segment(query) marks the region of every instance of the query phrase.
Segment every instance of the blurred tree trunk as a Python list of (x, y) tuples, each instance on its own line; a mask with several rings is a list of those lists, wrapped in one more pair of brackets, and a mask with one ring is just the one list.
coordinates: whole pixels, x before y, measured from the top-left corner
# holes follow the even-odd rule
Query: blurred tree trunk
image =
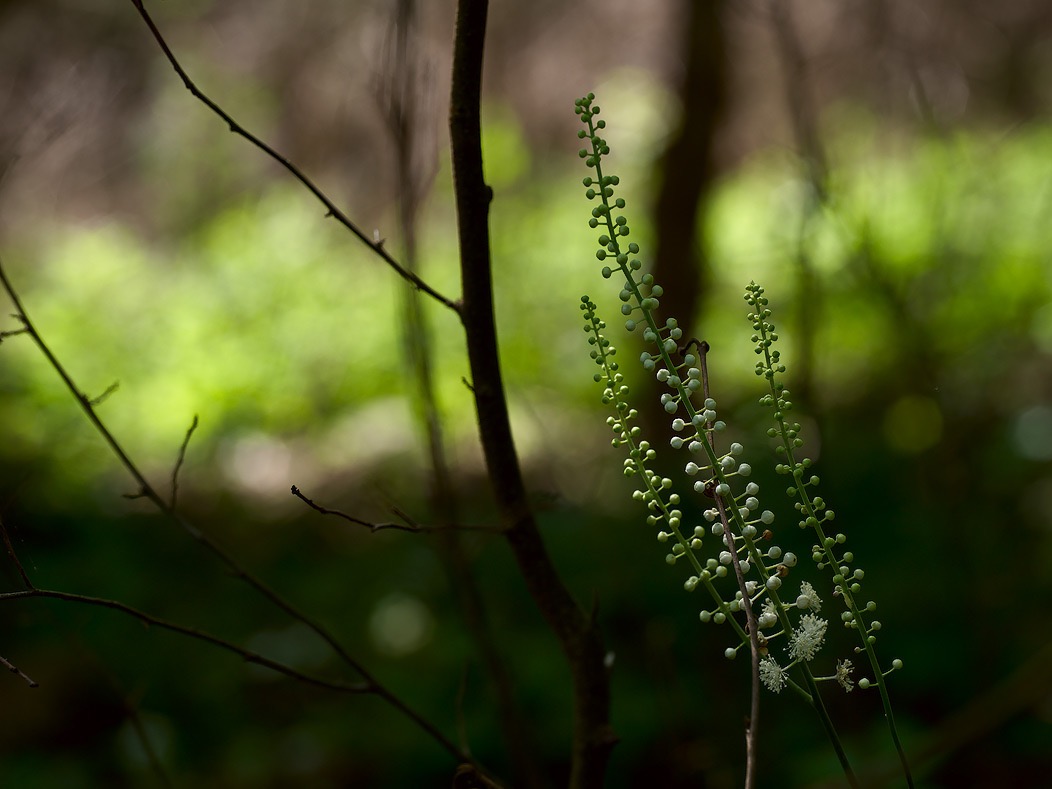
[(679, 125), (671, 137), (659, 165), (659, 186), (654, 207), (656, 246), (654, 266), (655, 279), (666, 289), (662, 301), (664, 316), (675, 316), (686, 329), (693, 325), (702, 293), (709, 279), (708, 265), (697, 219), (713, 180), (713, 140), (723, 113), (726, 94), (726, 72), (724, 31), (722, 27), (722, 0), (683, 0), (685, 20), (682, 29), (683, 72), (678, 89), (682, 112)]
[[(710, 280), (709, 264), (698, 219), (711, 188), (714, 174), (714, 141), (725, 107), (727, 74), (725, 32), (722, 22), (724, 0), (681, 0), (683, 21), (679, 29), (683, 37), (675, 44), (681, 51), (682, 71), (678, 87), (681, 110), (680, 121), (658, 163), (658, 186), (654, 207), (655, 256), (653, 264), (654, 275), (665, 291), (661, 299), (661, 317), (675, 317), (687, 335), (694, 330), (701, 300)], [(664, 412), (657, 409), (640, 410), (645, 419), (660, 418), (661, 424), (648, 425), (648, 433), (656, 438), (670, 432)], [(656, 382), (650, 379), (651, 394), (657, 399)]]

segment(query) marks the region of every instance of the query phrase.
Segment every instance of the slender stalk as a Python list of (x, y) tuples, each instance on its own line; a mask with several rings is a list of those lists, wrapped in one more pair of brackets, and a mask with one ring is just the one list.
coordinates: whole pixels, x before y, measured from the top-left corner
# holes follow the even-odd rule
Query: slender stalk
[[(860, 638), (859, 651), (865, 652), (878, 688), (887, 724), (908, 786), (913, 787), (913, 780), (908, 760), (898, 734), (882, 668), (875, 650), (871, 626), (867, 627), (865, 613), (874, 609), (873, 605), (860, 606), (856, 599), (864, 573), (860, 570), (849, 573), (850, 559), (835, 554), (833, 548), (846, 541), (846, 535), (827, 536), (822, 524), (833, 522), (835, 513), (827, 508), (823, 499), (810, 493), (807, 488), (817, 486), (818, 476), (804, 478), (811, 461), (797, 460), (796, 451), (804, 442), (798, 437), (799, 425), (789, 423), (785, 415), (792, 405), (787, 398), (789, 393), (777, 379), (777, 374), (785, 369), (779, 363), (779, 353), (771, 348), (777, 337), (773, 332), (774, 327), (767, 319), (770, 314), (762, 288), (752, 284), (746, 297), (757, 312), (751, 314), (756, 330), (757, 350), (762, 351), (763, 361), (758, 363), (757, 371), (766, 378), (770, 392), (764, 399), (774, 408), (774, 420), (777, 426), (770, 434), (779, 436), (779, 450), (785, 459), (780, 469), (792, 477), (793, 484), (790, 490), (797, 500), (797, 506), (803, 518), (801, 525), (809, 526), (816, 536), (816, 545), (824, 563), (834, 572), (833, 582), (850, 616), (849, 622)], [(902, 665), (896, 661), (892, 668)]]
[[(461, 534), (459, 501), (446, 448), (444, 427), (435, 384), (434, 333), (418, 290), (406, 288), (403, 294), (403, 345), (416, 390), (416, 418), (427, 445), (430, 468), (428, 498), (438, 521), (437, 547), (458, 604), (457, 608), (481, 662), (495, 706), (497, 719), (519, 784), (528, 789), (542, 787), (540, 762), (515, 700), (513, 679), (493, 634), (484, 595), (477, 582)], [(420, 207), (435, 169), (433, 151), (425, 145), (432, 119), (427, 110), (428, 70), (420, 55), (420, 42), (414, 38), (418, 0), (397, 0), (385, 53), (377, 96), (395, 148), (398, 189), (399, 224), (404, 247), (405, 269), (417, 274), (419, 255), (417, 229)], [(458, 695), (458, 709), (465, 693)], [(466, 689), (466, 671), (461, 691)]]
[(32, 587), (21, 591), (0, 593), (0, 602), (5, 601), (32, 598), (54, 599), (118, 611), (134, 618), (145, 624), (179, 634), (190, 639), (200, 641), (236, 655), (243, 660), (269, 669), (303, 683), (326, 689), (355, 694), (373, 694), (373, 688), (367, 683), (348, 683), (325, 679), (304, 673), (207, 632), (161, 619), (119, 601), (60, 591)]
[(483, 54), (488, 4), (486, 0), (458, 0), (453, 66), (450, 117), (451, 144), (460, 251), (460, 263), (463, 300), (460, 314), (465, 329), (480, 436), (491, 486), (506, 527), (506, 539), (530, 594), (558, 640), (570, 669), (573, 686), (574, 736), (569, 785), (574, 789), (603, 786), (610, 750), (617, 741), (610, 725), (610, 689), (603, 642), (594, 613), (586, 614), (570, 594), (549, 557), (526, 494), (511, 429), (499, 359), (493, 301), (488, 218), (492, 189), (484, 182), (481, 147), (480, 107)]
[[(756, 777), (756, 733), (758, 728), (760, 697), (760, 681), (759, 670), (761, 646), (758, 621), (754, 611), (751, 596), (747, 587), (738, 553), (735, 549), (735, 534), (728, 519), (727, 508), (722, 496), (716, 494), (715, 500), (721, 522), (723, 526), (737, 582), (742, 595), (742, 604), (747, 618), (751, 663), (750, 713), (746, 728), (746, 766), (745, 789), (754, 789)], [(703, 395), (707, 400), (710, 396), (707, 360), (709, 346), (707, 342), (698, 343)], [(715, 453), (714, 436), (710, 423), (707, 433), (707, 441)]]

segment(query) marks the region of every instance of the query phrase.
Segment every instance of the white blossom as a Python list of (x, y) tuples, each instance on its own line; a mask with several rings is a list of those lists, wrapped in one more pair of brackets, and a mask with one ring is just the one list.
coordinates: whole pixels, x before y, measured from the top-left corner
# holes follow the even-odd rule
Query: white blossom
[(806, 614), (801, 620), (799, 625), (793, 632), (789, 640), (788, 651), (794, 661), (801, 660), (808, 662), (813, 659), (823, 644), (828, 622), (812, 614)]
[(779, 693), (786, 684), (787, 679), (785, 671), (772, 657), (768, 656), (760, 660), (759, 669), (759, 675), (762, 682), (767, 689), (775, 693)]

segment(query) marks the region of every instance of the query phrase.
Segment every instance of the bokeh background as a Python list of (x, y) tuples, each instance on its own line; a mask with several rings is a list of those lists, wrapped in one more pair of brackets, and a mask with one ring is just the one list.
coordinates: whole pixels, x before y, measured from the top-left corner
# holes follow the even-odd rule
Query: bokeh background
[[(744, 442), (787, 550), (810, 553), (772, 466), (741, 291), (752, 278), (768, 287), (809, 449), (883, 616), (880, 652), (907, 665), (889, 681), (901, 731), (923, 786), (1040, 785), (1052, 766), (1052, 709), (1048, 604), (1052, 574), (1052, 11), (1042, 0), (731, 2), (491, 2), (483, 114), (501, 347), (516, 437), (546, 541), (578, 599), (596, 601), (613, 664), (615, 747), (609, 786), (734, 786), (741, 782), (747, 665), (722, 659), (728, 634), (697, 622), (697, 606), (634, 506), (606, 425), (576, 305), (587, 292), (616, 325), (617, 293), (597, 273), (572, 101), (595, 90), (635, 234), (682, 322), (711, 343), (713, 388), (734, 437)], [(237, 137), (184, 90), (130, 3), (86, 0), (9, 0), (0, 4), (0, 256), (32, 319), (89, 397), (120, 383), (98, 412), (145, 472), (163, 490), (192, 417), (200, 416), (179, 481), (182, 512), (293, 601), (332, 627), (378, 677), (502, 775), (512, 778), (488, 689), (434, 535), (370, 531), (312, 512), (288, 493), (293, 483), (318, 502), (375, 521), (391, 520), (393, 507), (429, 523), (429, 461), (403, 338), (405, 285), (269, 159)], [(0, 605), (0, 653), (41, 683), (32, 691), (12, 675), (0, 683), (0, 785), (25, 788), (114, 786), (299, 787), (448, 785), (455, 765), (435, 744), (379, 700), (326, 695), (116, 613), (35, 599)], [(340, 672), (324, 645), (248, 591), (143, 500), (62, 385), (25, 336), (0, 344), (0, 515), (37, 586), (116, 599), (317, 672)], [(200, 0), (149, 4), (171, 45), (198, 85), (243, 124), (290, 157), (360, 225), (401, 254), (395, 148), (382, 110), (394, 1)], [(462, 539), (546, 776), (557, 783), (565, 768), (570, 723), (566, 668), (498, 536), (472, 531)], [(416, 171), (423, 199), (416, 227), (420, 272), (443, 293), (457, 295), (455, 229), (445, 128), (454, 3), (434, 0), (419, 7), (412, 49), (419, 59)], [(437, 305), (424, 304), (434, 335), (437, 395), (463, 523), (495, 524), (477, 440), (460, 325)], [(764, 697), (760, 785), (837, 785), (837, 767), (817, 721), (790, 696)], [(860, 772), (875, 786), (895, 768), (875, 695), (831, 693), (828, 703)], [(626, 364), (642, 412), (657, 394)], [(609, 335), (631, 360), (636, 342), (613, 325)], [(16, 570), (3, 562), (4, 589), (20, 588)], [(0, 331), (18, 328), (4, 303)]]

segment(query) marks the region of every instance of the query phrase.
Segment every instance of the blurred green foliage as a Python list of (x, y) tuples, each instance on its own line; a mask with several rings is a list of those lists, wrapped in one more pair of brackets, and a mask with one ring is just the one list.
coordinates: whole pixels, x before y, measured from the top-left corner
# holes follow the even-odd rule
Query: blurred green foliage
[[(884, 652), (907, 662), (891, 683), (908, 749), (920, 753), (927, 732), (1037, 654), (1052, 577), (1052, 301), (1050, 288), (1052, 133), (1039, 127), (918, 139), (887, 135), (874, 120), (844, 111), (829, 138), (836, 160), (831, 204), (817, 207), (791, 156), (767, 152), (723, 180), (703, 221), (715, 274), (696, 333), (710, 341), (714, 391), (757, 469), (769, 466), (741, 289), (750, 278), (764, 283), (781, 320), (790, 389), (805, 312), (818, 316), (805, 436), (884, 616)], [(463, 726), (475, 755), (505, 771), (488, 692), (431, 538), (390, 532), (371, 534), (309, 511), (287, 493), (294, 482), (328, 506), (383, 521), (394, 504), (426, 522), (424, 445), (414, 425), (399, 329), (401, 281), (319, 214), (302, 190), (280, 183), (217, 206), (170, 246), (114, 222), (52, 231), (39, 260), (5, 262), (39, 331), (89, 397), (121, 383), (98, 411), (162, 490), (191, 417), (202, 416), (182, 477), (184, 511), (295, 602), (331, 625), (390, 686), (450, 733)], [(724, 662), (719, 630), (698, 625), (693, 603), (633, 508), (605, 427), (576, 305), (582, 292), (597, 300), (616, 337), (616, 297), (599, 275), (575, 158), (541, 164), (526, 157), (512, 115), (494, 106), (487, 113), (486, 155), (496, 192), (492, 217), (498, 324), (517, 437), (556, 562), (582, 602), (596, 594), (609, 648), (614, 652), (614, 725), (620, 736), (609, 785), (734, 785), (740, 776), (746, 666)], [(0, 784), (24, 788), (156, 784), (128, 709), (137, 709), (158, 757), (178, 784), (200, 786), (416, 786), (448, 784), (452, 769), (445, 754), (378, 700), (321, 694), (108, 612), (32, 600), (0, 607), (4, 654), (42, 683), (34, 694), (7, 678), (0, 735)], [(15, 336), (0, 346), (0, 461), (6, 522), (37, 585), (114, 598), (327, 674), (340, 669), (314, 639), (242, 588), (144, 503), (121, 500), (131, 485), (30, 342)], [(571, 725), (563, 664), (498, 538), (470, 533), (465, 539), (537, 746), (558, 769)], [(455, 318), (428, 304), (436, 335), (436, 370), (467, 523), (493, 523), (478, 451), (460, 327)], [(930, 785), (963, 785), (997, 762), (999, 779), (1021, 785), (1048, 766), (1049, 709), (1024, 704), (980, 734), (987, 754), (927, 763)], [(764, 781), (797, 787), (838, 773), (817, 725), (779, 698), (765, 701)], [(440, 172), (421, 232), (423, 276), (445, 294), (456, 294), (456, 237), (446, 172)], [(888, 757), (881, 722), (863, 693), (829, 702), (863, 768)], [(644, 165), (614, 146), (617, 168), (646, 255)], [(780, 509), (780, 540), (797, 538), (773, 473), (759, 473), (768, 506)], [(795, 264), (803, 249), (819, 287), (803, 299)], [(193, 181), (171, 183), (175, 200), (200, 188)], [(629, 373), (632, 343), (618, 337)]]

